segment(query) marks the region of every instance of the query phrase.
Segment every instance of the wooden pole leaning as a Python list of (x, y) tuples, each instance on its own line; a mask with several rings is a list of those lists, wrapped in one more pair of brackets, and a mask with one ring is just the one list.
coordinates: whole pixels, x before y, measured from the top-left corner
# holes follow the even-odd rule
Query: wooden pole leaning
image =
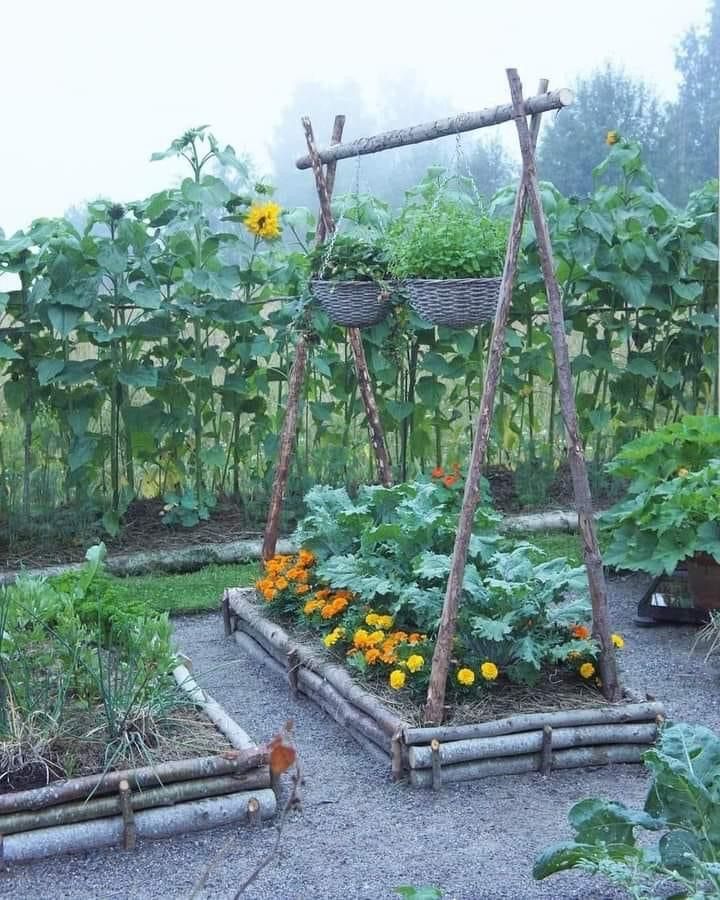
[[(391, 461), (385, 438), (378, 407), (373, 390), (359, 328), (348, 328), (348, 336), (354, 358), (359, 389), (365, 409), (370, 439), (376, 459), (379, 480), (385, 486), (392, 485), (392, 472)], [(326, 176), (323, 172), (322, 163), (317, 152), (312, 127), (308, 117), (303, 117), (302, 122), (306, 137), (306, 141), (315, 179), (321, 211), (320, 217), (324, 224), (324, 235), (326, 239), (331, 235), (335, 228), (330, 202), (331, 197)]]
[[(262, 549), (262, 559), (266, 561), (275, 555), (280, 525), (280, 518), (284, 496), (288, 481), (294, 443), (296, 438), (301, 392), (304, 380), (307, 358), (307, 337), (302, 331), (298, 336), (293, 363), (289, 377), (288, 396), (270, 502)], [(339, 143), (342, 137), (345, 121), (344, 115), (337, 115), (334, 121), (331, 144)], [(328, 194), (328, 205), (331, 197), (335, 177), (336, 161), (331, 161), (327, 167), (328, 173), (325, 187)], [(326, 235), (327, 224), (321, 209), (316, 230), (316, 239), (322, 243)]]
[(607, 590), (594, 519), (592, 501), (582, 441), (580, 436), (573, 390), (561, 295), (555, 273), (553, 255), (548, 226), (543, 210), (531, 137), (523, 112), (524, 104), (520, 79), (516, 69), (508, 69), (507, 73), (515, 112), (514, 117), (518, 133), (524, 166), (524, 180), (532, 214), (541, 266), (546, 288), (560, 402), (567, 438), (569, 462), (592, 604), (593, 636), (601, 648), (598, 660), (603, 693), (608, 700), (615, 702), (621, 700), (621, 689), (618, 677), (607, 600)]
[[(487, 367), (467, 476), (451, 566), (433, 658), (424, 717), (427, 724), (442, 725), (447, 680), (453, 641), (455, 635), (459, 601), (474, 517), (479, 502), (481, 470), (485, 460), (495, 398), (500, 377), (505, 344), (505, 331), (511, 303), (513, 286), (521, 243), (523, 224), (527, 200), (526, 182), (523, 175), (518, 189), (511, 223), (497, 309), (494, 322)], [(532, 116), (530, 128), (533, 144), (537, 141), (541, 113)], [(547, 80), (541, 80), (539, 93), (547, 90)]]

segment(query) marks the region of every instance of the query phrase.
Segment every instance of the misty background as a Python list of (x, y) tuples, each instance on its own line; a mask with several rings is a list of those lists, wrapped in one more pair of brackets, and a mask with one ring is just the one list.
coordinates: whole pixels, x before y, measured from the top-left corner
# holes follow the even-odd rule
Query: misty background
[[(149, 163), (151, 152), (165, 147), (188, 127), (209, 123), (220, 141), (230, 143), (250, 161), (255, 176), (270, 179), (283, 206), (317, 206), (312, 177), (293, 166), (305, 145), (299, 117), (310, 114), (320, 146), (327, 142), (335, 113), (346, 114), (345, 140), (507, 101), (506, 66), (518, 66), (527, 96), (533, 94), (539, 77), (551, 78), (551, 88), (572, 87), (576, 104), (544, 124), (539, 151), (539, 174), (566, 194), (583, 195), (592, 189), (591, 169), (604, 157), (608, 129), (640, 141), (652, 172), (669, 198), (682, 204), (691, 190), (717, 174), (720, 115), (720, 0), (687, 0), (683, 3), (607, 0), (601, 5), (556, 0), (539, 9), (529, 2), (507, 7), (485, 2), (407, 3), (339, 2), (322, 8), (279, 2), (268, 8), (211, 0), (200, 8), (185, 2), (124, 3), (121, 8), (75, 0), (62, 6), (42, 0), (32, 5), (13, 3), (4, 8), (3, 52), (0, 63), (4, 87), (4, 135), (0, 171), (0, 226), (9, 234), (38, 217), (64, 214), (81, 221), (84, 202), (100, 197), (126, 203), (165, 186), (176, 176), (171, 163)], [(398, 206), (405, 192), (433, 163), (471, 173), (485, 198), (507, 183), (518, 170), (514, 126), (509, 125), (462, 137), (459, 155), (454, 137), (364, 158), (338, 166), (338, 193), (359, 188)]]

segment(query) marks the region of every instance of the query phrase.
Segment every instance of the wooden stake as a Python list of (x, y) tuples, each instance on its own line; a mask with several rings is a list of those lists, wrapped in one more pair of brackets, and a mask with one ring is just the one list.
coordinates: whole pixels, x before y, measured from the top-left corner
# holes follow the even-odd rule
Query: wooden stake
[(348, 335), (355, 360), (359, 388), (365, 408), (370, 439), (375, 455), (380, 482), (387, 487), (393, 484), (391, 461), (385, 440), (378, 407), (370, 380), (370, 376), (359, 329), (355, 328), (348, 328)]
[[(359, 328), (348, 328), (348, 335), (353, 353), (359, 388), (365, 409), (371, 443), (376, 457), (379, 480), (384, 486), (392, 485), (392, 473), (390, 456), (388, 451), (377, 405), (372, 388), (370, 376)], [(302, 121), (320, 204), (320, 218), (323, 223), (325, 237), (331, 235), (335, 228), (330, 201), (331, 196), (316, 147), (311, 123), (308, 117), (303, 117)]]
[(132, 809), (130, 787), (127, 780), (122, 780), (119, 785), (119, 792), (121, 812), (123, 821), (123, 845), (125, 850), (129, 850), (134, 849), (136, 842), (136, 829), (133, 808)]
[[(325, 173), (325, 177), (328, 197), (331, 201), (334, 189), (337, 161), (334, 160), (327, 163)], [(335, 117), (331, 139), (331, 146), (338, 144), (341, 140), (345, 122), (345, 115), (338, 115)], [(316, 231), (316, 241), (321, 244), (326, 238), (324, 218), (319, 215)]]
[(289, 650), (287, 657), (287, 672), (288, 682), (290, 689), (291, 696), (296, 700), (298, 696), (298, 682), (300, 662), (299, 656), (295, 650)]
[[(521, 243), (523, 223), (527, 198), (524, 178), (518, 189), (509, 235), (498, 305), (496, 312), (485, 379), (466, 482), (451, 566), (433, 658), (425, 711), (425, 720), (427, 724), (441, 725), (443, 718), (445, 694), (451, 653), (455, 632), (459, 600), (475, 514), (480, 496), (480, 477), (486, 454), (495, 397), (500, 377), (505, 341), (505, 331), (511, 303), (513, 285)], [(540, 114), (532, 118), (531, 129), (535, 142), (539, 131)], [(541, 92), (547, 90), (547, 80), (542, 80), (540, 88)]]
[(442, 787), (442, 774), (440, 756), (440, 744), (435, 738), (431, 742), (431, 747), (432, 763), (431, 767), (432, 771), (432, 787), (433, 791), (439, 791)]
[(224, 633), (227, 638), (232, 632), (230, 612), (227, 590), (223, 593), (222, 606), (222, 613), (223, 617)]
[(543, 731), (540, 764), (540, 772), (545, 776), (549, 775), (552, 768), (552, 740), (553, 730), (551, 726), (545, 724)]
[(531, 135), (525, 119), (521, 82), (516, 69), (508, 69), (507, 73), (515, 112), (514, 116), (519, 138), (524, 167), (524, 181), (531, 208), (541, 266), (546, 287), (561, 409), (565, 426), (575, 502), (582, 539), (593, 614), (593, 638), (601, 645), (598, 659), (603, 695), (614, 703), (621, 699), (622, 693), (618, 677), (607, 602), (607, 591), (602, 560), (597, 539), (590, 488), (575, 404), (561, 295), (555, 274), (553, 255), (549, 232), (542, 205)]
[(403, 766), (402, 755), (402, 732), (398, 731), (391, 739), (391, 772), (393, 781), (399, 781), (402, 777)]
[(260, 824), (261, 813), (260, 804), (256, 797), (252, 797), (248, 800), (247, 807), (247, 815), (248, 821), (251, 826), (256, 826)]
[(278, 537), (282, 504), (288, 480), (293, 447), (295, 441), (300, 401), (300, 397), (305, 371), (307, 356), (307, 343), (305, 333), (299, 333), (295, 350), (295, 357), (289, 378), (288, 394), (279, 450), (262, 550), (262, 558), (266, 561), (272, 558), (275, 554)]

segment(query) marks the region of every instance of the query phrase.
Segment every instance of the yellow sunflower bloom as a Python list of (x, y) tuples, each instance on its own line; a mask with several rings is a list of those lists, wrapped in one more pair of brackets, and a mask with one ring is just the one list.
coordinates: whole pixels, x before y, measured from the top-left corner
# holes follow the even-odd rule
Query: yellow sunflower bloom
[(280, 219), (281, 208), (279, 204), (271, 201), (266, 203), (253, 202), (244, 220), (245, 227), (253, 234), (263, 239), (270, 240), (278, 238), (281, 234)]

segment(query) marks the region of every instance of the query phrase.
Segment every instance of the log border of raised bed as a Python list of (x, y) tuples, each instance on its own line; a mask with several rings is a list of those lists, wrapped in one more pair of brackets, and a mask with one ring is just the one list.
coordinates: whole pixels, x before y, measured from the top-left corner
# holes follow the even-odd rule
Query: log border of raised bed
[(210, 756), (190, 758), (156, 765), (56, 781), (42, 787), (0, 795), (0, 862), (21, 862), (72, 852), (116, 846), (133, 849), (137, 838), (157, 839), (242, 822), (253, 825), (274, 815), (277, 808), (276, 786), (270, 774), (268, 748), (257, 745), (217, 702), (200, 688), (191, 673), (188, 659), (174, 668), (173, 675), (178, 685), (199, 710), (229, 742), (232, 749)]
[(443, 784), (492, 776), (537, 771), (547, 776), (552, 770), (622, 763), (640, 763), (644, 752), (653, 744), (665, 713), (662, 702), (639, 700), (628, 693), (625, 703), (542, 713), (520, 714), (487, 722), (456, 726), (412, 727), (354, 681), (347, 670), (292, 639), (282, 627), (266, 618), (253, 588), (231, 588), (223, 594), (222, 607), (225, 635), (232, 636), (242, 650), (288, 682), (292, 695), (304, 694), (344, 728), (365, 748), (389, 765), (393, 780), (407, 779), (414, 785), (439, 789)]

